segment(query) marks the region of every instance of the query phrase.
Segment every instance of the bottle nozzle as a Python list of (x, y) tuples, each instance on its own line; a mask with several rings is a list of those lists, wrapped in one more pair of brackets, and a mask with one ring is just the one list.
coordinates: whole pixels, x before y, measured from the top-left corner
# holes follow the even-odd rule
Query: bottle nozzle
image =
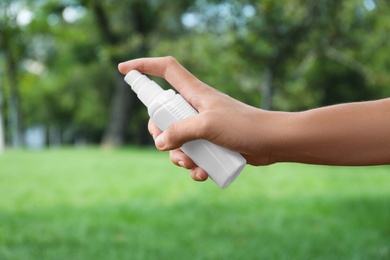
[(130, 85), (135, 92), (137, 92), (133, 89), (137, 80), (141, 78), (142, 76), (142, 74), (136, 70), (132, 70), (126, 75), (124, 80)]
[(148, 107), (151, 102), (156, 96), (164, 91), (161, 87), (147, 77), (136, 70), (131, 70), (125, 77), (125, 81), (130, 85), (132, 89), (137, 95), (140, 100)]

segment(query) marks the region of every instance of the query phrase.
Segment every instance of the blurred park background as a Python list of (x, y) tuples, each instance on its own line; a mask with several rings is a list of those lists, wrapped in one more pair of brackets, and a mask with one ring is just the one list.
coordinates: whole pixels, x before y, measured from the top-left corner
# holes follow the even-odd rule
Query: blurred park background
[[(338, 103), (390, 97), (390, 4), (384, 0), (242, 0), (192, 0), (174, 1), (152, 0), (0, 0), (0, 154), (0, 259), (390, 259), (390, 166), (366, 167), (330, 167), (284, 164), (256, 168), (248, 166), (232, 186), (222, 191), (212, 182), (197, 184), (191, 181), (185, 171), (170, 164), (167, 154), (156, 151), (147, 130), (148, 114), (117, 70), (117, 63), (134, 58), (171, 55), (203, 81), (239, 100), (264, 109), (297, 111)], [(169, 87), (164, 80), (153, 78), (163, 86)]]
[(268, 109), (297, 111), (330, 104), (386, 97), (390, 96), (390, 50), (389, 46), (390, 8), (387, 1), (371, 0), (359, 0), (251, 1), (220, 0), (216, 1), (198, 0), (173, 1), (141, 0), (0, 0), (0, 141), (10, 147), (31, 146), (53, 146), (75, 144), (100, 144), (108, 146), (120, 146), (124, 144), (151, 144), (146, 130), (147, 114), (142, 105), (124, 82), (117, 70), (118, 62), (140, 57), (172, 55), (198, 77), (212, 86), (248, 104)]

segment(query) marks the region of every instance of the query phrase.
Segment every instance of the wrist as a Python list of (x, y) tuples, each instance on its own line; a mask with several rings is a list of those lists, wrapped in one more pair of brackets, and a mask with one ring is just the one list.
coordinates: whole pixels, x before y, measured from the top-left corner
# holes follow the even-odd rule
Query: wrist
[(275, 163), (280, 162), (290, 162), (315, 164), (319, 163), (326, 164), (326, 161), (321, 161), (325, 158), (317, 158), (319, 151), (318, 151), (312, 147), (319, 147), (324, 144), (320, 144), (321, 140), (318, 136), (319, 133), (318, 126), (313, 127), (312, 125), (307, 125), (308, 116), (310, 120), (310, 115), (304, 112), (274, 112), (272, 115), (272, 122), (270, 126), (270, 138), (268, 143), (270, 160)]
[(259, 140), (256, 142), (260, 150), (260, 157), (264, 158), (264, 161), (258, 164), (267, 165), (279, 162), (290, 162), (294, 161), (294, 142), (296, 137), (294, 133), (296, 132), (294, 129), (296, 113), (290, 112), (267, 111), (259, 110), (258, 116), (256, 122), (258, 122), (258, 127), (257, 131)]

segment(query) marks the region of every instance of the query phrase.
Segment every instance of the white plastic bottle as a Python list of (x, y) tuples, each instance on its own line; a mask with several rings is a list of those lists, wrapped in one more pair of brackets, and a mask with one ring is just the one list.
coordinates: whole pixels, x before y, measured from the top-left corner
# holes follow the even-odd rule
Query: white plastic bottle
[[(180, 95), (175, 93), (172, 89), (164, 90), (157, 84), (144, 75), (133, 69), (125, 76), (125, 80), (131, 87), (138, 97), (148, 109), (148, 113), (152, 120), (158, 127), (162, 131), (166, 130), (171, 124), (197, 114), (198, 112)], [(195, 140), (184, 144), (180, 149), (200, 167), (206, 171), (209, 176), (219, 187), (224, 188), (234, 181), (246, 165), (246, 160), (240, 154), (214, 144), (206, 140)]]

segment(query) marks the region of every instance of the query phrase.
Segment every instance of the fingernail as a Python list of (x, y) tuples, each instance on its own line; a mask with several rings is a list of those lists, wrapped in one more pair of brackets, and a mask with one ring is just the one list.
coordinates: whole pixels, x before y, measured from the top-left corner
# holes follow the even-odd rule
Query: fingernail
[(165, 142), (164, 135), (163, 133), (158, 136), (157, 137), (155, 140), (155, 144), (157, 148), (161, 149), (165, 147)]
[(204, 180), (201, 178), (199, 173), (198, 172), (195, 176), (197, 180), (202, 181)]
[(184, 168), (186, 168), (183, 161), (178, 161), (178, 165)]

